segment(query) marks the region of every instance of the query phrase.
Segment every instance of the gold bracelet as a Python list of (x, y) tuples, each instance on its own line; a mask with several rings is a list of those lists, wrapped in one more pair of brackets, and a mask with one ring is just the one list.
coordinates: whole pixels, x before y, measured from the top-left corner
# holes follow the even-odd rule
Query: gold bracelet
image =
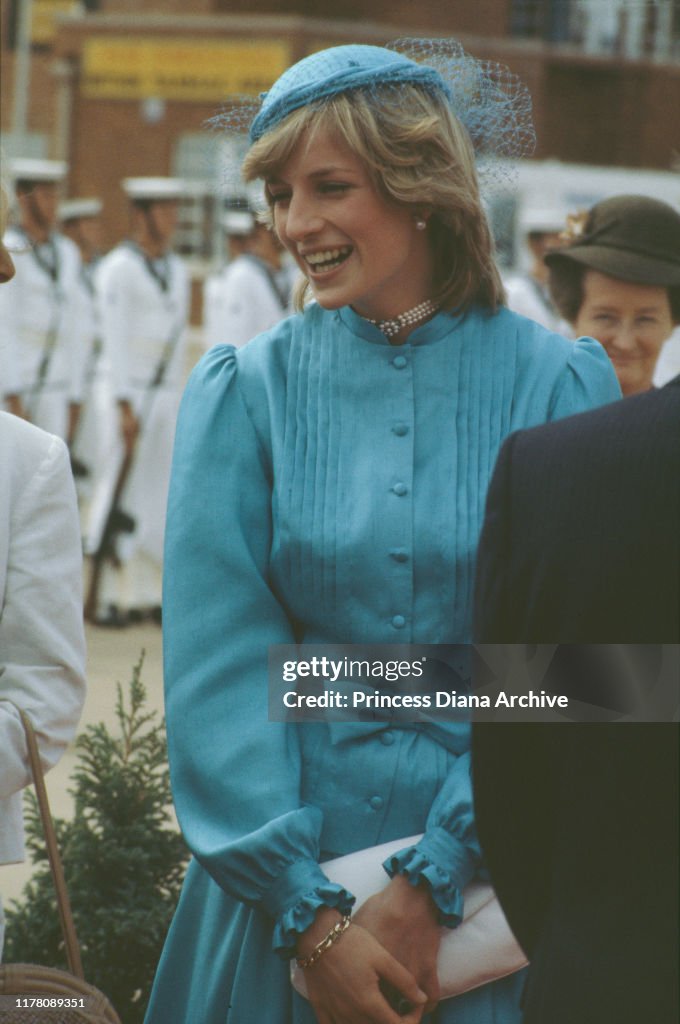
[(337, 922), (325, 937), (317, 945), (307, 957), (296, 957), (296, 962), (299, 967), (304, 969), (310, 967), (318, 961), (321, 957), (342, 935), (348, 928), (351, 923), (351, 915), (344, 915), (341, 921)]

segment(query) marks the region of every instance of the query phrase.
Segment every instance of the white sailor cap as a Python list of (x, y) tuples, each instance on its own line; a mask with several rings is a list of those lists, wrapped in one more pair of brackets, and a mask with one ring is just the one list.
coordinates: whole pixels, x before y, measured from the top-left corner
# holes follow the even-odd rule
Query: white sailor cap
[(534, 232), (555, 233), (565, 230), (568, 210), (562, 206), (549, 204), (539, 205), (531, 204), (521, 208), (519, 215), (519, 226), (524, 233)]
[(27, 181), (39, 183), (54, 183), (62, 181), (67, 174), (68, 166), (66, 162), (54, 160), (31, 158), (14, 158), (10, 163), (10, 172), (14, 181)]
[(94, 197), (87, 197), (85, 198), (70, 198), (60, 203), (58, 209), (58, 214), (59, 220), (63, 222), (77, 219), (97, 216), (102, 212), (103, 206), (101, 199)]
[(255, 226), (255, 220), (252, 213), (248, 210), (244, 209), (226, 210), (221, 219), (222, 226), (226, 233), (230, 235), (247, 235), (251, 234)]
[(182, 179), (156, 176), (157, 177), (135, 177), (123, 179), (122, 186), (126, 194), (131, 201), (159, 201), (178, 200), (187, 195), (187, 185)]

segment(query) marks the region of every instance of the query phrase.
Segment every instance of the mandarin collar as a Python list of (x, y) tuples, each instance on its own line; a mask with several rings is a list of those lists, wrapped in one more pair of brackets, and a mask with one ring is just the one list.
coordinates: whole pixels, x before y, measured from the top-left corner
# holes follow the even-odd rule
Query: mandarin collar
[(417, 345), (421, 346), (437, 342), (446, 336), (457, 327), (464, 317), (462, 313), (440, 310), (428, 321), (415, 327), (404, 344), (392, 346), (389, 341), (379, 329), (357, 313), (349, 306), (345, 306), (336, 311), (335, 316), (341, 322), (354, 334), (371, 343), (392, 347), (396, 350)]

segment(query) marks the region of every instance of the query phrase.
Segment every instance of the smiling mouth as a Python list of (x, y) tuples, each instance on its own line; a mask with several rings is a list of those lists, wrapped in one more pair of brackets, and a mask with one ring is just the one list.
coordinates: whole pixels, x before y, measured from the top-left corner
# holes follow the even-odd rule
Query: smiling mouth
[(310, 269), (313, 274), (320, 274), (327, 273), (335, 269), (345, 262), (352, 252), (352, 246), (344, 246), (337, 248), (329, 249), (307, 254), (303, 257), (304, 261)]

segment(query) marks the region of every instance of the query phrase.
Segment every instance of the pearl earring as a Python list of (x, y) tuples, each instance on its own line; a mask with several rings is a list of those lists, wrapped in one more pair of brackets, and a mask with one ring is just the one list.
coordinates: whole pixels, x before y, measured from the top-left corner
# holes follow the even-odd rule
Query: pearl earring
[(421, 231), (426, 229), (427, 225), (427, 221), (422, 218), (415, 218), (415, 226), (417, 230)]

